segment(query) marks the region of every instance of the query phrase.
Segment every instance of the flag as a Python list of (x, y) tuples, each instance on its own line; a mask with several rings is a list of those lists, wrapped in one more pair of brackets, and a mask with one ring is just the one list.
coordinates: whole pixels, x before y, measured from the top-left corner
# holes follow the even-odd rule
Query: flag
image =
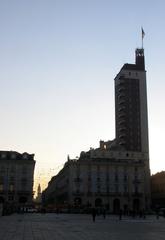
[(145, 34), (145, 33), (143, 29), (144, 28), (141, 28), (142, 34), (142, 40), (144, 38)]

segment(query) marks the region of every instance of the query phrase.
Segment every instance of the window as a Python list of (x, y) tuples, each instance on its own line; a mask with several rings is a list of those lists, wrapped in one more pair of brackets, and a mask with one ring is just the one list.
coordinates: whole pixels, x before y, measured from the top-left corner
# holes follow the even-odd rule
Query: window
[(100, 193), (100, 185), (98, 185), (97, 188), (97, 192)]
[(9, 196), (8, 199), (9, 201), (13, 201), (14, 200), (14, 196)]
[(135, 166), (135, 172), (139, 171), (138, 170), (137, 166), (136, 168)]
[(127, 193), (128, 191), (128, 189), (126, 185), (124, 185), (124, 193)]
[(13, 192), (14, 190), (14, 186), (15, 185), (11, 184), (9, 186), (9, 191)]
[(76, 182), (81, 182), (81, 181), (80, 177), (77, 177), (73, 180)]
[(0, 176), (0, 183), (2, 184), (4, 180), (3, 176)]
[(124, 178), (125, 183), (126, 182), (128, 177), (127, 176), (125, 173)]
[(118, 176), (119, 175), (115, 174), (115, 181), (118, 182)]
[(23, 176), (25, 174), (27, 174), (27, 169), (24, 165), (22, 168), (22, 172)]
[(3, 191), (4, 189), (4, 188), (3, 184), (0, 184), (0, 191)]
[(5, 171), (5, 167), (3, 165), (0, 169), (0, 172), (4, 173)]
[(10, 177), (10, 182), (14, 182), (15, 180), (13, 176)]
[(27, 184), (27, 179), (26, 178), (22, 178), (21, 183), (21, 185), (25, 187)]
[(80, 193), (79, 189), (76, 189), (76, 194), (79, 194)]
[(88, 181), (91, 181), (91, 176), (89, 175), (88, 177)]
[(138, 193), (138, 187), (139, 186), (135, 185), (135, 193)]
[(10, 172), (11, 171), (13, 174), (15, 171), (15, 166), (11, 166)]
[(16, 158), (16, 154), (13, 153), (11, 156), (12, 159), (15, 159)]
[(23, 155), (23, 159), (28, 159), (28, 154), (24, 153)]
[(97, 181), (99, 182), (100, 181), (100, 177), (97, 177)]
[(3, 159), (6, 158), (6, 154), (4, 152), (1, 156)]

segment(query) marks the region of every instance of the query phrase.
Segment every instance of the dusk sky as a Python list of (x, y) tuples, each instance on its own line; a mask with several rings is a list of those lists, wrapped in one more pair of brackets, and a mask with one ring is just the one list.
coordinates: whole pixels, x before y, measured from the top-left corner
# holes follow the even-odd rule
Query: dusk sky
[(165, 7), (165, 0), (141, 0), (137, 1), (131, 0), (80, 0), (27, 0), (5, 0), (0, 2), (0, 96), (0, 149), (17, 151), (21, 153), (26, 152), (35, 154), (36, 165), (35, 174), (35, 184), (41, 182), (43, 188), (48, 180), (61, 169), (69, 154), (71, 158), (75, 158), (82, 151), (87, 151), (91, 147), (95, 148), (99, 146), (99, 140), (112, 140), (115, 136), (115, 113), (114, 90), (114, 78), (125, 62), (134, 63), (135, 49), (141, 46), (141, 25), (145, 31), (144, 44), (147, 75), (148, 105), (150, 157), (151, 174), (165, 169), (164, 155), (165, 115), (164, 111), (165, 95), (165, 81), (164, 77), (165, 59), (165, 17), (164, 13)]

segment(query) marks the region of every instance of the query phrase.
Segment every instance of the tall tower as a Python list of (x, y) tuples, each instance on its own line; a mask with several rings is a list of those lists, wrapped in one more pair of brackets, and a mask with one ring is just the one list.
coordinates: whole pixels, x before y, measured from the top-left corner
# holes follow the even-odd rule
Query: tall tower
[(135, 54), (135, 64), (127, 64), (129, 63), (124, 64), (120, 71), (115, 78), (115, 104), (116, 126), (116, 136), (117, 144), (123, 147), (124, 150), (129, 151), (143, 152), (149, 154), (148, 139), (148, 123), (147, 102), (146, 79), (144, 48), (140, 49), (136, 49)]

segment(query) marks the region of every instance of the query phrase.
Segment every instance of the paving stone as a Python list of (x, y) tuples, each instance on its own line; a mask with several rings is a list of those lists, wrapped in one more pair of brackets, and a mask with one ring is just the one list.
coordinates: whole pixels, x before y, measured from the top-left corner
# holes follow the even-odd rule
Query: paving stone
[(0, 217), (0, 240), (69, 240), (127, 240), (165, 240), (165, 219), (161, 217), (157, 220), (155, 216), (148, 216), (144, 219), (124, 217), (121, 222), (117, 216), (108, 215), (104, 220), (102, 216), (97, 216), (95, 222), (92, 221), (92, 217), (90, 215), (70, 214), (25, 214), (21, 215), (15, 214), (13, 215)]

